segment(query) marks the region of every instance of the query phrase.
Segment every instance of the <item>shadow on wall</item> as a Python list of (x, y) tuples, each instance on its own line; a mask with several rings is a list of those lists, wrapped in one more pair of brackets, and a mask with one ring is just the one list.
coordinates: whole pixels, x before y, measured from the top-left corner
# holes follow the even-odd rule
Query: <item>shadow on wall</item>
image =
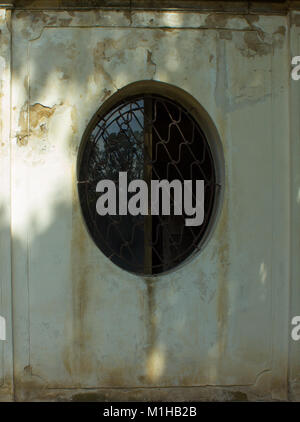
[[(172, 318), (167, 331), (173, 333), (171, 346), (158, 336), (156, 327), (164, 317), (157, 310), (160, 297), (155, 291), (154, 283), (141, 284), (136, 277), (128, 275), (129, 282), (125, 285), (120, 277), (120, 269), (112, 270), (112, 265), (99, 252), (87, 234), (79, 208), (76, 181), (76, 158), (82, 135), (90, 119), (106, 98), (123, 86), (139, 79), (158, 79), (175, 84), (178, 79), (189, 89), (188, 72), (193, 60), (211, 62), (211, 74), (204, 76), (204, 86), (214, 85), (216, 81), (216, 58), (210, 54), (198, 55), (199, 48), (215, 51), (215, 43), (207, 47), (208, 37), (199, 35), (198, 45), (191, 45), (189, 39), (175, 30), (155, 29), (153, 37), (146, 30), (141, 38), (135, 31), (125, 37), (114, 29), (107, 38), (94, 42), (95, 32), (90, 27), (84, 37), (78, 28), (66, 29), (75, 18), (68, 12), (34, 12), (16, 11), (14, 15), (13, 103), (16, 108), (13, 118), (14, 125), (18, 127), (13, 153), (14, 172), (13, 176), (12, 209), (14, 300), (15, 347), (16, 383), (20, 388), (20, 397), (40, 394), (40, 387), (49, 385), (53, 388), (137, 387), (150, 386), (185, 386), (198, 385), (201, 378), (209, 386), (223, 381), (220, 377), (223, 355), (226, 351), (227, 286), (225, 282), (221, 299), (215, 300), (215, 292), (207, 285), (203, 304), (220, 308), (218, 326), (212, 330), (212, 339), (203, 345), (198, 324), (210, 324), (202, 318), (198, 287), (176, 281), (165, 292), (165, 307)], [(171, 32), (176, 35), (169, 38), (168, 51), (159, 51), (160, 40)], [(61, 26), (57, 38), (52, 28), (44, 29), (53, 32), (46, 38), (41, 31), (47, 25)], [(181, 53), (195, 48), (189, 55), (190, 62)], [(185, 16), (181, 14), (177, 25), (184, 24)], [(225, 269), (228, 258), (224, 251), (223, 262)], [(159, 55), (159, 77), (155, 59)], [(96, 10), (96, 19), (105, 19)], [(191, 302), (196, 310), (194, 317), (191, 311)], [(29, 50), (29, 62), (23, 52)], [(172, 378), (172, 373), (180, 373), (180, 377)]]

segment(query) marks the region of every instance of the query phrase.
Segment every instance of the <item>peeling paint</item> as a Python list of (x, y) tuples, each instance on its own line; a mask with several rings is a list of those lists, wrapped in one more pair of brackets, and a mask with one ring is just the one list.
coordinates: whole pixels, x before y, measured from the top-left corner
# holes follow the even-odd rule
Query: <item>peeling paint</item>
[(235, 17), (235, 15), (231, 16), (227, 14), (223, 14), (213, 13), (207, 16), (205, 20), (205, 24), (208, 26), (206, 27), (215, 28), (213, 29), (221, 27), (222, 28), (226, 27), (227, 22), (233, 17)]
[(262, 41), (259, 36), (256, 32), (248, 32), (244, 34), (245, 49), (241, 50), (242, 54), (247, 56), (250, 57), (254, 54), (261, 56), (269, 54), (272, 52), (272, 45), (262, 42)]
[(30, 105), (29, 109), (30, 117), (30, 124), (31, 128), (35, 128), (39, 125), (43, 125), (53, 114), (55, 111), (55, 107), (48, 107), (38, 103), (37, 103), (33, 105)]

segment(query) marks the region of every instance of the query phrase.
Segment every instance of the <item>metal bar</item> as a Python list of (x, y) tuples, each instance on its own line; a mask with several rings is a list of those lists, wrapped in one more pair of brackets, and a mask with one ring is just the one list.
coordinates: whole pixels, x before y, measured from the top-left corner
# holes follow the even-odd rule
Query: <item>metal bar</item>
[(151, 190), (152, 168), (152, 102), (152, 98), (147, 96), (144, 99), (144, 179), (148, 186), (148, 215), (144, 217), (144, 266), (145, 274), (152, 274), (152, 222), (151, 209), (150, 194)]

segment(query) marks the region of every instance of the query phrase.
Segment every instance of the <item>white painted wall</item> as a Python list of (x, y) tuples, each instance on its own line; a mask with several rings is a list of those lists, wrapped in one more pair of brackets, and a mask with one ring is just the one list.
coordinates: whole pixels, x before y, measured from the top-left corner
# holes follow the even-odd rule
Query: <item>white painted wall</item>
[[(18, 400), (67, 398), (84, 393), (86, 388), (102, 397), (145, 398), (165, 397), (234, 399), (236, 394), (245, 393), (250, 400), (259, 397), (287, 398), (288, 357), (291, 314), (299, 314), (298, 260), (299, 245), (294, 233), (299, 229), (298, 204), (292, 199), (299, 188), (298, 143), (298, 85), (290, 82), (290, 37), (293, 51), (299, 50), (297, 25), (290, 26), (290, 17), (274, 15), (251, 17), (240, 15), (170, 12), (133, 12), (129, 15), (120, 11), (39, 12), (15, 10), (12, 21), (13, 31), (12, 46), (1, 51), (4, 72), (1, 87), (7, 106), (2, 109), (2, 137), (6, 153), (2, 155), (2, 215), (0, 221), (7, 247), (0, 247), (0, 260), (5, 263), (1, 275), (1, 313), (7, 320), (7, 342), (0, 342), (0, 371), (6, 391), (12, 380), (11, 311), (13, 316), (15, 394)], [(76, 167), (77, 153), (84, 130), (93, 115), (108, 96), (130, 83), (150, 78), (177, 86), (194, 96), (212, 118), (220, 135), (225, 159), (225, 197), (221, 215), (212, 237), (203, 252), (181, 268), (150, 281), (127, 273), (114, 265), (99, 251), (85, 230), (80, 211), (76, 186)], [(295, 386), (299, 381), (298, 344), (291, 344), (291, 375)], [(4, 17), (11, 12), (2, 10), (1, 30), (11, 39)], [(10, 51), (12, 55), (12, 80), (10, 92)], [(13, 310), (10, 295), (13, 285)], [(290, 293), (294, 292), (290, 308)]]

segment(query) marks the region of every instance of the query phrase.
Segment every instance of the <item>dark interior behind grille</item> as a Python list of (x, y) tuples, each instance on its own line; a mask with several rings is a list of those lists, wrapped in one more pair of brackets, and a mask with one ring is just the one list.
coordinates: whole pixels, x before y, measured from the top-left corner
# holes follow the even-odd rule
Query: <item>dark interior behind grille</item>
[[(116, 264), (124, 269), (137, 274), (154, 275), (167, 271), (177, 266), (193, 253), (198, 250), (209, 223), (214, 203), (216, 186), (215, 165), (209, 145), (202, 130), (188, 111), (174, 101), (157, 95), (141, 95), (130, 98), (117, 104), (109, 113), (100, 117), (86, 142), (81, 161), (78, 184), (81, 207), (89, 231), (98, 248)], [(150, 202), (150, 181), (166, 179), (170, 182), (175, 179), (183, 180), (204, 180), (205, 192), (205, 215), (203, 225), (194, 227), (185, 226), (185, 215), (179, 216), (173, 214), (171, 206), (171, 215), (145, 216), (120, 215), (112, 216), (99, 216), (96, 211), (96, 202), (99, 196), (95, 189), (99, 180), (106, 179), (114, 180), (118, 188), (118, 177), (120, 171), (127, 171), (129, 184), (130, 180), (143, 179), (147, 182)], [(193, 181), (193, 194), (196, 185)]]

